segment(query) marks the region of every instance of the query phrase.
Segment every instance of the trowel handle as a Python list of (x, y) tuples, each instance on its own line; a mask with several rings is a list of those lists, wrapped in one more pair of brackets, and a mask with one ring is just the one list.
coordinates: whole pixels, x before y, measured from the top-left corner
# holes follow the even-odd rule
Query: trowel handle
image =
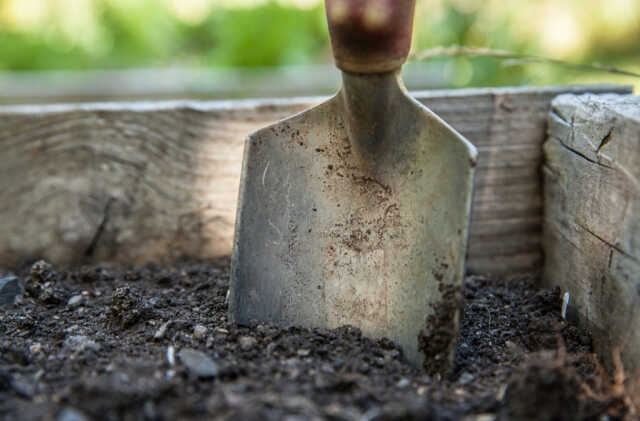
[(333, 51), (337, 67), (344, 71), (355, 73), (384, 73), (399, 69), (406, 60), (410, 50), (412, 34), (415, 0), (325, 0), (327, 17)]

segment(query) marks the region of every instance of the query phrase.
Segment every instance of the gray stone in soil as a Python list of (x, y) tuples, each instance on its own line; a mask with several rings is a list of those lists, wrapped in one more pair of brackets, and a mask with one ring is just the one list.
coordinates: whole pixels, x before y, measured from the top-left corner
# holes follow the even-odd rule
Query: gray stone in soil
[(459, 378), (458, 381), (461, 385), (465, 385), (470, 383), (474, 381), (475, 380), (475, 376), (470, 373), (465, 371), (465, 372), (462, 373)]
[(23, 295), (23, 288), (22, 283), (18, 277), (12, 276), (8, 276), (6, 277), (0, 278), (0, 307), (14, 304), (17, 297)]
[(68, 407), (61, 411), (57, 418), (57, 421), (89, 421), (89, 419), (80, 411), (73, 408)]
[(207, 332), (207, 328), (204, 326), (200, 325), (196, 325), (194, 328), (194, 333), (193, 331), (194, 338), (199, 339), (197, 340), (202, 340), (205, 336)]
[(307, 349), (300, 349), (298, 350), (297, 351), (297, 355), (302, 357), (306, 357), (310, 355), (311, 353), (311, 351)]
[(74, 351), (81, 352), (88, 349), (96, 352), (100, 351), (101, 347), (99, 344), (94, 341), (83, 335), (77, 336), (70, 336), (64, 341), (64, 345)]
[(75, 308), (81, 306), (84, 302), (84, 297), (81, 295), (75, 295), (70, 298), (67, 303), (68, 307), (73, 308)]
[(256, 339), (250, 336), (243, 336), (238, 339), (238, 342), (240, 346), (240, 347), (243, 351), (247, 351), (255, 347), (257, 343)]
[(171, 321), (167, 321), (167, 322), (161, 325), (159, 329), (155, 332), (154, 337), (154, 339), (159, 339), (157, 340), (164, 338), (166, 334), (168, 328), (171, 323)]
[(36, 385), (33, 380), (23, 376), (17, 376), (13, 378), (12, 386), (14, 391), (25, 398), (30, 399), (35, 395), (36, 389)]
[(203, 378), (211, 378), (217, 376), (219, 371), (219, 367), (212, 359), (202, 352), (193, 349), (185, 348), (179, 351), (178, 356), (180, 360), (187, 368), (189, 372), (196, 377)]
[(401, 389), (404, 389), (410, 386), (411, 385), (411, 381), (409, 379), (405, 378), (402, 378), (397, 382), (396, 386)]

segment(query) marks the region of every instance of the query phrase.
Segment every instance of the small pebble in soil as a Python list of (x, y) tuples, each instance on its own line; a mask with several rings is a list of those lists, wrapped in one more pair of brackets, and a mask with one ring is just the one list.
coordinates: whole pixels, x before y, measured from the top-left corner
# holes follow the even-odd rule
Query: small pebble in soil
[(37, 342), (31, 345), (30, 344), (29, 351), (31, 355), (34, 355), (39, 354), (43, 352), (42, 345), (39, 343)]
[(15, 303), (17, 297), (21, 296), (23, 292), (23, 288), (21, 280), (15, 276), (8, 276), (6, 277), (0, 278), (0, 307), (13, 304)]
[(170, 366), (174, 366), (176, 362), (175, 359), (175, 347), (173, 346), (169, 346), (167, 349), (166, 353), (166, 357), (167, 361)]
[(250, 336), (241, 336), (238, 340), (240, 347), (243, 351), (247, 351), (252, 349), (257, 344), (257, 340), (254, 337)]
[(101, 346), (96, 342), (83, 335), (79, 335), (75, 336), (70, 336), (65, 340), (64, 345), (74, 351), (78, 352), (82, 352), (86, 350), (91, 350), (97, 352), (101, 350)]
[(18, 374), (14, 374), (10, 382), (11, 384), (11, 388), (19, 395), (25, 398), (30, 399), (34, 397), (36, 387), (35, 380), (33, 376)]
[(177, 353), (180, 360), (188, 369), (189, 373), (199, 378), (211, 378), (217, 376), (219, 371), (218, 365), (208, 356), (203, 352), (188, 348), (184, 348)]
[(200, 325), (196, 325), (194, 328), (193, 334), (194, 338), (198, 340), (202, 340), (206, 335), (208, 330), (205, 326)]
[(276, 350), (278, 346), (275, 342), (272, 342), (268, 344), (266, 350), (267, 354), (270, 355)]
[(396, 384), (397, 387), (401, 389), (404, 389), (410, 386), (411, 382), (410, 380), (406, 378), (401, 378)]
[(168, 322), (163, 323), (154, 334), (154, 339), (159, 340), (165, 337), (168, 328), (171, 323), (171, 321), (166, 321)]
[(475, 380), (475, 376), (468, 372), (463, 372), (460, 376), (458, 380), (458, 383), (465, 385), (470, 383), (474, 381)]
[(497, 417), (495, 414), (477, 414), (479, 415), (475, 415), (472, 419), (474, 421), (495, 421)]
[(61, 411), (57, 418), (57, 421), (89, 421), (89, 419), (81, 412), (74, 408), (68, 407)]
[(84, 304), (84, 297), (81, 295), (74, 295), (68, 300), (67, 305), (68, 307), (73, 309), (79, 307)]

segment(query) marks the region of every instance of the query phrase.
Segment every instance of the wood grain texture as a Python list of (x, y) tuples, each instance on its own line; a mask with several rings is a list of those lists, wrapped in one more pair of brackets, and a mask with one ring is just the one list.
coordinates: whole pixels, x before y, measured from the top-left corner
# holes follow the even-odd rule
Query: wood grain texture
[(546, 258), (544, 279), (547, 284), (560, 286), (571, 293), (571, 301), (582, 322), (598, 333), (594, 336), (599, 354), (610, 359), (615, 351), (620, 351), (628, 374), (640, 393), (640, 98), (629, 95), (587, 95), (581, 96), (565, 95), (554, 100), (550, 121), (549, 139), (544, 146), (546, 161), (544, 169), (545, 189), (544, 237), (543, 241)]
[[(230, 252), (244, 139), (248, 133), (320, 102), (323, 98), (300, 98), (291, 100), (85, 104), (0, 107), (0, 244), (0, 265), (11, 266), (28, 257), (42, 257), (56, 263), (106, 261), (141, 263), (148, 261), (168, 262), (181, 257), (209, 258)], [(414, 92), (414, 96), (434, 110), (478, 147), (480, 154), (478, 162), (475, 205), (473, 211), (468, 266), (471, 271), (510, 274), (538, 269), (542, 258), (540, 240), (542, 205), (540, 168), (547, 115), (552, 97), (564, 92), (630, 92), (630, 87), (610, 86), (486, 89), (474, 90)]]

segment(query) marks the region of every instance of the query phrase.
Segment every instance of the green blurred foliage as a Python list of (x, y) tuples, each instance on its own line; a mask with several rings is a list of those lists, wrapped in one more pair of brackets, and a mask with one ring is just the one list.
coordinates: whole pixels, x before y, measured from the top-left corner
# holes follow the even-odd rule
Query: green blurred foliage
[(73, 46), (62, 42), (58, 43), (46, 39), (36, 34), (26, 34), (7, 31), (2, 31), (0, 34), (0, 70), (45, 70), (65, 68), (71, 69), (83, 67), (87, 67), (86, 53)]
[(200, 40), (204, 50), (192, 49), (192, 57), (204, 57), (206, 64), (221, 66), (239, 66), (248, 67), (290, 65), (308, 63), (325, 48), (327, 41), (326, 25), (324, 21), (324, 11), (320, 5), (310, 10), (301, 10), (291, 7), (286, 7), (274, 2), (268, 2), (251, 9), (223, 9), (211, 14), (204, 23), (193, 28), (193, 39)]
[(145, 66), (182, 65), (236, 66), (251, 67), (302, 64), (313, 62), (327, 47), (328, 40), (323, 7), (319, 4), (308, 11), (271, 1), (249, 8), (215, 8), (203, 21), (196, 24), (185, 23), (174, 16), (163, 3), (153, 0), (120, 1), (94, 0), (97, 16), (95, 24), (99, 39), (90, 46), (80, 46), (54, 26), (42, 28), (35, 32), (17, 32), (0, 28), (0, 70), (40, 70), (136, 67)]
[[(114, 69), (119, 68), (180, 66), (251, 67), (309, 64), (330, 61), (330, 50), (322, 1), (310, 8), (300, 8), (287, 1), (267, 0), (249, 7), (234, 5), (232, 1), (208, 0), (210, 6), (203, 17), (194, 21), (182, 19), (170, 8), (171, 0), (76, 0), (18, 0), (0, 0), (0, 70)], [(560, 3), (549, 0), (503, 2), (494, 0), (419, 0), (414, 46), (416, 50), (453, 45), (499, 49), (522, 53), (544, 55), (580, 62), (597, 62), (621, 66), (640, 71), (640, 7), (634, 6), (633, 11), (613, 10), (617, 14), (607, 17), (611, 9), (595, 0), (570, 0)], [(453, 86), (485, 86), (600, 81), (599, 76), (537, 64), (506, 65), (504, 61), (489, 57), (443, 57), (431, 60), (430, 65), (447, 74)], [(564, 28), (567, 10), (593, 26), (588, 33), (581, 34), (576, 48), (550, 49), (546, 30), (526, 28), (529, 22), (540, 22), (544, 28)], [(41, 21), (30, 27), (13, 23), (9, 7), (21, 1), (38, 2), (49, 7)], [(70, 23), (64, 4), (80, 4), (89, 5), (91, 10)], [(637, 0), (610, 0), (620, 6)], [(565, 31), (568, 38), (579, 36), (570, 28)], [(558, 17), (546, 11), (558, 8)], [(559, 31), (559, 41), (565, 35)]]
[[(415, 49), (419, 51), (440, 46), (481, 46), (488, 45), (495, 49), (501, 49), (517, 52), (531, 51), (534, 47), (526, 42), (522, 42), (511, 31), (511, 27), (508, 22), (504, 22), (491, 28), (489, 32), (480, 32), (475, 28), (480, 16), (480, 10), (464, 11), (447, 2), (438, 16), (422, 24), (419, 19), (414, 44)], [(504, 67), (500, 61), (490, 57), (478, 57), (472, 58), (462, 57), (433, 59), (434, 65), (440, 65), (444, 71), (451, 69), (456, 74), (452, 77), (454, 86), (481, 86), (514, 85), (521, 84), (526, 77), (526, 73), (522, 67)]]

